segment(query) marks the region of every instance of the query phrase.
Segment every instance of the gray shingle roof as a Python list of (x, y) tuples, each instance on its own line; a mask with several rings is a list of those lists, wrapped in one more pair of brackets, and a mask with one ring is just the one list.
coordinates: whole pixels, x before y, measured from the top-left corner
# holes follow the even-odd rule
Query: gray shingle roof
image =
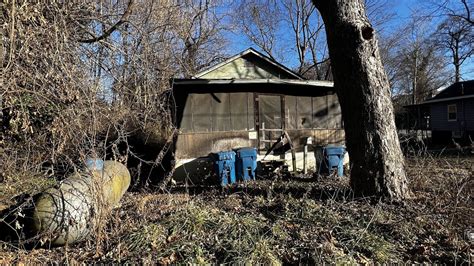
[(474, 80), (470, 80), (468, 81), (464, 81), (455, 83), (451, 85), (439, 93), (434, 97), (430, 99), (427, 100), (427, 101), (444, 99), (463, 96), (474, 95)]

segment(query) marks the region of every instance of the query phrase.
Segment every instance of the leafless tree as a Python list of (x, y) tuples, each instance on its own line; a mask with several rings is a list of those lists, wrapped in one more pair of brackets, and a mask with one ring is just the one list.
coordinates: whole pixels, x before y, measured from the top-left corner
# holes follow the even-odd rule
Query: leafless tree
[(383, 33), (388, 30), (388, 28), (392, 22), (396, 19), (396, 13), (392, 10), (394, 10), (394, 2), (385, 0), (365, 0), (365, 4), (367, 12), (367, 15), (371, 22), (374, 28), (379, 32), (379, 36)]
[(438, 31), (435, 38), (437, 39), (440, 48), (450, 54), (451, 62), (454, 67), (454, 81), (458, 83), (461, 79), (461, 68), (466, 61), (474, 54), (474, 25), (466, 20), (470, 17), (465, 18), (454, 16), (450, 16), (438, 26)]
[[(287, 15), (285, 20), (290, 25), (293, 32), (293, 36), (298, 57), (297, 73), (304, 75), (313, 68), (316, 68), (328, 59), (319, 57), (326, 57), (324, 49), (326, 48), (323, 44), (323, 51), (321, 51), (321, 38), (324, 26), (320, 17), (311, 1), (307, 0), (297, 0), (295, 1), (285, 1), (282, 3), (286, 15)], [(316, 79), (322, 79), (321, 71), (315, 70)], [(308, 61), (307, 57), (311, 58)]]
[[(256, 45), (272, 58), (279, 60), (287, 60), (290, 58), (297, 58), (296, 62), (295, 71), (300, 74), (309, 78), (322, 80), (331, 78), (330, 74), (331, 70), (324, 30), (324, 24), (321, 17), (310, 0), (288, 0), (277, 2), (270, 0), (246, 0), (241, 2), (235, 17), (235, 21), (239, 25), (238, 29), (243, 31), (252, 43)], [(385, 28), (394, 17), (394, 13), (390, 11), (390, 2), (385, 0), (366, 0), (366, 5), (370, 11), (369, 15), (375, 23), (375, 27), (381, 31)], [(284, 36), (280, 32), (280, 28), (290, 29), (291, 33)], [(286, 50), (286, 56), (278, 56)]]
[(432, 1), (428, 4), (432, 7), (430, 8), (431, 14), (438, 15), (446, 15), (453, 18), (457, 18), (462, 20), (472, 26), (474, 25), (474, 22), (472, 13), (473, 11), (472, 2), (468, 0), (445, 0), (440, 2), (436, 1)]
[[(310, 0), (300, 0), (294, 1), (286, 0), (281, 2), (270, 0), (245, 0), (239, 5), (239, 9), (234, 18), (238, 27), (236, 28), (243, 31), (251, 42), (257, 46), (270, 57), (279, 61), (289, 59), (290, 57), (297, 58), (297, 65), (295, 69), (297, 73), (316, 79), (324, 79), (328, 72), (323, 73), (322, 69), (328, 69), (321, 66), (327, 62), (327, 49), (325, 44), (323, 23), (321, 18), (312, 4)], [(284, 34), (280, 31), (283, 28), (291, 30), (291, 34)], [(283, 54), (287, 56), (280, 56)]]
[(278, 31), (283, 23), (282, 18), (282, 10), (277, 1), (273, 0), (243, 0), (235, 8), (235, 13), (233, 17), (234, 23), (237, 26), (236, 31), (244, 33), (249, 39), (253, 43), (257, 46), (272, 59), (279, 59), (280, 49), (278, 46), (278, 39), (281, 37)]
[[(114, 139), (124, 142), (127, 154), (118, 154), (116, 158), (123, 161), (131, 156), (140, 162), (156, 166), (158, 157), (162, 158), (160, 150), (173, 134), (173, 126), (168, 106), (170, 83), (170, 78), (176, 76), (188, 76), (222, 57), (224, 52), (223, 45), (221, 17), (217, 15), (218, 2), (214, 1), (93, 1), (77, 3), (61, 2), (48, 3), (25, 0), (8, 1), (2, 10), (5, 21), (2, 25), (4, 36), (2, 59), (2, 89), (0, 93), (2, 121), (0, 141), (2, 148), (0, 160), (7, 163), (1, 165), (0, 171), (8, 178), (15, 173), (43, 173), (45, 165), (55, 170), (73, 166), (86, 156), (105, 156), (107, 150), (120, 152)], [(143, 152), (125, 144), (131, 137), (155, 145), (155, 158), (143, 158)]]
[(85, 18), (95, 16), (95, 6), (91, 4), (56, 3), (49, 5), (40, 2), (18, 1), (10, 1), (2, 11), (6, 22), (2, 29), (6, 36), (4, 48), (6, 52), (2, 57), (2, 83), (1, 87), (2, 109), (2, 135), (4, 150), (0, 155), (5, 167), (2, 172), (7, 172), (7, 162), (14, 158), (14, 163), (9, 171), (14, 174), (27, 171), (39, 171), (45, 163), (67, 162), (79, 157), (82, 151), (89, 149), (95, 145), (100, 149), (95, 139), (100, 127), (98, 121), (104, 118), (107, 114), (101, 110), (107, 110), (96, 97), (96, 91), (87, 72), (88, 67), (81, 58), (79, 39), (89, 23)]
[(419, 103), (435, 94), (436, 90), (447, 83), (448, 78), (445, 66), (446, 64), (443, 54), (438, 51), (436, 42), (432, 39), (433, 29), (432, 22), (425, 18), (413, 16), (407, 24), (400, 27), (395, 33), (392, 38), (384, 38), (391, 44), (384, 54), (387, 56), (384, 61), (388, 73), (393, 95), (408, 94), (412, 96), (410, 101), (404, 104), (414, 104)]
[(449, 59), (454, 68), (452, 80), (457, 81), (462, 80), (462, 75), (466, 70), (461, 69), (463, 65), (468, 65), (467, 61), (470, 61), (473, 52), (474, 26), (472, 18), (472, 5), (471, 1), (465, 0), (448, 0), (438, 1), (430, 0), (423, 3), (423, 8), (419, 10), (419, 15), (425, 17), (438, 21), (437, 32), (433, 35), (435, 41), (439, 43), (438, 47)]
[(227, 28), (223, 21), (224, 15), (217, 14), (216, 9), (220, 6), (208, 0), (200, 0), (195, 2), (186, 3), (180, 6), (178, 24), (178, 30), (177, 34), (178, 38), (182, 44), (182, 48), (181, 56), (177, 58), (181, 65), (182, 71), (185, 76), (189, 77), (195, 74), (200, 70), (223, 59), (226, 41), (222, 35), (223, 31)]

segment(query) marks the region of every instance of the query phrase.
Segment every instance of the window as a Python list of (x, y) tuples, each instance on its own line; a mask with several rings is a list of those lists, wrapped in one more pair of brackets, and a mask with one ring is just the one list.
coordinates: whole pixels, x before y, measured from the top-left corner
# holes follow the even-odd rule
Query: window
[(448, 105), (448, 121), (456, 121), (457, 119), (457, 105), (455, 104), (451, 105)]

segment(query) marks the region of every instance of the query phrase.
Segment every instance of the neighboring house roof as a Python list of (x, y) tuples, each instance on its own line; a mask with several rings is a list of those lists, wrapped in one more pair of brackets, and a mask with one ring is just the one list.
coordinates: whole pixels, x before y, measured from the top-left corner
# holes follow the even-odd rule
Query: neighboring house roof
[(415, 107), (421, 105), (426, 105), (439, 102), (443, 102), (457, 100), (470, 98), (474, 98), (474, 80), (468, 80), (470, 81), (465, 81), (454, 83), (446, 88), (440, 92), (435, 96), (421, 103), (413, 105), (405, 105), (404, 107), (408, 108)]
[(423, 102), (423, 104), (424, 104), (447, 101), (461, 99), (470, 98), (474, 98), (474, 80), (470, 80), (468, 81), (464, 81), (455, 83), (443, 90), (434, 97)]
[[(240, 53), (235, 55), (224, 61), (194, 75), (193, 78), (200, 79), (271, 79), (275, 78), (280, 79), (291, 79), (304, 80), (304, 78), (283, 65), (257, 51), (252, 48), (250, 48)], [(252, 69), (248, 71), (243, 70), (246, 65), (251, 65)]]

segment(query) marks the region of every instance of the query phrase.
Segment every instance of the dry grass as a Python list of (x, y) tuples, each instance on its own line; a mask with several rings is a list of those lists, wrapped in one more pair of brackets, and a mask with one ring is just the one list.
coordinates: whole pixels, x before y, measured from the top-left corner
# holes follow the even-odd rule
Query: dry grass
[(326, 179), (317, 182), (264, 180), (233, 188), (225, 192), (219, 189), (205, 191), (192, 196), (179, 193), (164, 194), (130, 193), (123, 199), (121, 207), (114, 210), (98, 252), (96, 239), (66, 247), (43, 249), (23, 250), (3, 242), (0, 246), (0, 263), (88, 262), (155, 263), (165, 264), (184, 263), (202, 264), (217, 263), (279, 264), (286, 263), (360, 263), (415, 262), (456, 264), (471, 263), (472, 244), (464, 234), (472, 228), (472, 199), (473, 177), (472, 168), (474, 158), (425, 158), (408, 160), (408, 170), (414, 195), (413, 199), (402, 205), (372, 202), (368, 199), (353, 199), (347, 191), (347, 180)]

